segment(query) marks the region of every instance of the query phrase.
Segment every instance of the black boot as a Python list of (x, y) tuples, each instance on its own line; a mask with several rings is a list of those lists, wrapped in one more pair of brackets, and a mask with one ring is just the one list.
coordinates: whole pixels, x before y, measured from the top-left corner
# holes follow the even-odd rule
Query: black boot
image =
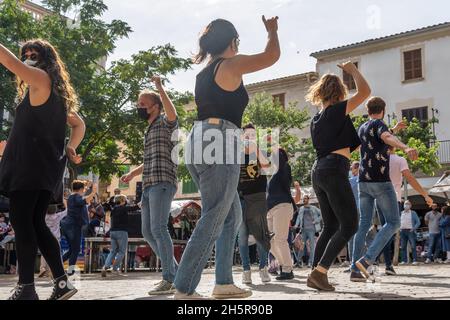
[(68, 300), (78, 292), (72, 285), (69, 281), (67, 275), (64, 275), (54, 280), (54, 286), (53, 291), (51, 297), (47, 300)]
[(29, 284), (25, 285), (19, 284), (15, 287), (13, 295), (7, 300), (39, 300), (38, 296), (36, 292), (34, 282), (33, 284)]

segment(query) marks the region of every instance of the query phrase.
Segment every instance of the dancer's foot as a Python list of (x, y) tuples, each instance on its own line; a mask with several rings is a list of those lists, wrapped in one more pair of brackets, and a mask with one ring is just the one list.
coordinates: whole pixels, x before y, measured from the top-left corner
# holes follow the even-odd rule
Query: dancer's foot
[(285, 281), (294, 279), (294, 274), (291, 270), (291, 272), (283, 272), (275, 279), (278, 281)]
[(42, 278), (50, 276), (49, 275), (49, 274), (47, 270), (43, 269), (43, 271), (42, 269), (38, 275), (38, 278)]
[(369, 268), (372, 266), (363, 258), (362, 258), (356, 262), (356, 266), (359, 270), (366, 278), (370, 278), (371, 276)]
[(212, 300), (212, 299), (201, 295), (196, 292), (190, 295), (176, 291), (174, 295), (174, 299), (177, 300)]
[(229, 285), (216, 285), (213, 291), (213, 292), (212, 296), (216, 299), (242, 299), (250, 297), (252, 295), (252, 291), (244, 289), (242, 289), (233, 284)]
[(394, 270), (393, 266), (389, 266), (391, 267), (386, 267), (385, 274), (389, 276), (393, 276), (397, 275), (395, 269)]
[(173, 283), (169, 282), (170, 281), (162, 280), (155, 288), (148, 292), (149, 295), (152, 296), (171, 295), (175, 293), (175, 291), (176, 291), (174, 286)]
[(323, 291), (335, 291), (335, 288), (329, 283), (327, 274), (321, 272), (316, 269), (312, 271), (312, 272), (308, 277), (307, 282), (307, 286), (311, 288)]
[(259, 271), (261, 280), (263, 283), (267, 283), (271, 282), (271, 278), (268, 271), (267, 267), (264, 268)]
[(58, 278), (53, 281), (54, 285), (53, 291), (52, 294), (48, 300), (68, 300), (75, 295), (78, 291), (79, 290), (75, 289), (68, 279), (68, 278), (67, 274), (63, 276)]
[(243, 272), (242, 277), (242, 284), (246, 285), (250, 285), (252, 284), (251, 271), (252, 270), (247, 270)]
[(367, 282), (367, 279), (359, 272), (352, 272), (350, 277), (350, 281), (353, 282)]
[(39, 300), (39, 298), (36, 292), (34, 283), (32, 284), (23, 285), (21, 284), (17, 284), (15, 288), (11, 291), (14, 291), (13, 295), (7, 300)]

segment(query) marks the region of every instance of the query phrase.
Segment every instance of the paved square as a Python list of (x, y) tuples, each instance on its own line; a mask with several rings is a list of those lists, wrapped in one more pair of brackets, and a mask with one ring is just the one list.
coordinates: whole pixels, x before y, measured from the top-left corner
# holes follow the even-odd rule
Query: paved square
[[(410, 299), (415, 300), (431, 299), (450, 300), (450, 265), (436, 265), (400, 266), (396, 268), (398, 275), (391, 278), (380, 273), (380, 281), (374, 284), (370, 283), (363, 284), (349, 282), (349, 273), (344, 273), (344, 268), (333, 268), (330, 274), (330, 281), (338, 285), (336, 293), (322, 293), (309, 289), (306, 285), (306, 280), (309, 270), (305, 269), (295, 269), (295, 280), (288, 282), (278, 282), (274, 280), (270, 284), (262, 285), (260, 281), (258, 272), (254, 270), (253, 277), (254, 284), (247, 287), (253, 290), (253, 295), (249, 300), (351, 300), (355, 299), (384, 300)], [(75, 276), (75, 284), (80, 291), (73, 299), (84, 300), (147, 300), (172, 299), (172, 297), (149, 297), (147, 293), (160, 279), (160, 273), (138, 272), (124, 276), (101, 278), (100, 274)], [(199, 287), (198, 292), (205, 295), (211, 295), (214, 283), (214, 270), (208, 268), (204, 273)], [(17, 280), (15, 276), (2, 276), (0, 278), (0, 300), (7, 299)], [(38, 293), (41, 299), (45, 299), (51, 294), (51, 286), (48, 280), (37, 279), (37, 286)], [(236, 267), (234, 271), (236, 284), (240, 285), (241, 279), (241, 269)], [(381, 267), (379, 271), (385, 271)]]

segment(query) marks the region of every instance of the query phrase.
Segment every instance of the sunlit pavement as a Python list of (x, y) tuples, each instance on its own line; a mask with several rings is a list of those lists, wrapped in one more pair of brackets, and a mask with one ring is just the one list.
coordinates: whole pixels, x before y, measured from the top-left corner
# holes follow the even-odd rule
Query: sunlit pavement
[[(273, 278), (271, 283), (262, 285), (256, 268), (253, 273), (253, 285), (243, 286), (253, 290), (253, 295), (249, 300), (333, 300), (358, 299), (381, 300), (410, 299), (416, 300), (429, 299), (441, 299), (450, 300), (450, 265), (432, 264), (434, 265), (404, 266), (396, 267), (398, 276), (384, 276), (384, 268), (379, 269), (376, 283), (350, 283), (349, 274), (344, 272), (345, 268), (333, 268), (330, 273), (330, 281), (337, 285), (335, 293), (320, 293), (306, 287), (306, 279), (309, 272), (306, 268), (302, 269), (295, 269), (295, 279), (287, 282), (278, 282)], [(125, 276), (112, 276), (108, 274), (108, 278), (101, 278), (100, 274), (84, 275), (76, 275), (73, 282), (80, 292), (72, 299), (85, 300), (146, 300), (173, 299), (173, 296), (161, 297), (149, 297), (147, 293), (160, 279), (160, 273), (140, 272), (138, 273), (129, 273)], [(214, 285), (214, 270), (206, 268), (198, 289), (199, 294), (210, 295)], [(0, 275), (0, 300), (7, 299), (17, 280), (15, 276)], [(37, 290), (41, 299), (45, 299), (50, 295), (52, 288), (49, 279), (37, 279)], [(235, 268), (234, 275), (236, 284), (241, 286), (241, 269)]]

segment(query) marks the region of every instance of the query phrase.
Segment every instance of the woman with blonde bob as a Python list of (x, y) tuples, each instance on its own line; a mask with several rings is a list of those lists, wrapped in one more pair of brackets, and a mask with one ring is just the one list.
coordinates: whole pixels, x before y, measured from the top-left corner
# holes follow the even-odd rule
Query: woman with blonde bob
[(347, 100), (348, 89), (337, 75), (326, 74), (315, 84), (310, 88), (306, 99), (320, 108), (319, 113), (312, 119), (311, 130), (313, 144), (317, 154), (317, 159), (312, 169), (312, 180), (314, 189), (320, 204), (324, 225), (324, 229), (318, 240), (314, 256), (313, 271), (308, 277), (307, 286), (319, 290), (332, 291), (336, 290), (328, 281), (328, 271), (338, 255), (357, 231), (358, 223), (358, 215), (357, 208), (348, 177), (350, 166), (351, 153), (359, 147), (361, 143), (349, 115), (354, 110), (368, 98), (371, 92), (369, 85), (353, 63), (348, 62), (338, 66), (354, 78), (357, 88), (356, 94)]
[[(18, 84), (18, 97), (20, 101), (15, 111), (14, 123), (0, 165), (0, 193), (10, 198), (11, 221), (16, 234), (16, 248), (19, 270), (19, 281), (10, 300), (38, 300), (34, 283), (34, 264), (38, 248), (48, 264), (55, 279), (53, 292), (49, 300), (66, 300), (73, 296), (77, 291), (69, 282), (61, 260), (59, 243), (46, 225), (45, 218), (50, 202), (62, 203), (62, 184), (67, 158), (76, 163), (82, 162), (76, 151), (84, 136), (86, 126), (77, 113), (78, 101), (64, 64), (53, 46), (44, 40), (33, 40), (27, 42), (21, 47), (19, 59), (0, 43), (0, 64), (16, 75)], [(67, 147), (65, 143), (67, 123), (71, 128), (71, 135)]]

